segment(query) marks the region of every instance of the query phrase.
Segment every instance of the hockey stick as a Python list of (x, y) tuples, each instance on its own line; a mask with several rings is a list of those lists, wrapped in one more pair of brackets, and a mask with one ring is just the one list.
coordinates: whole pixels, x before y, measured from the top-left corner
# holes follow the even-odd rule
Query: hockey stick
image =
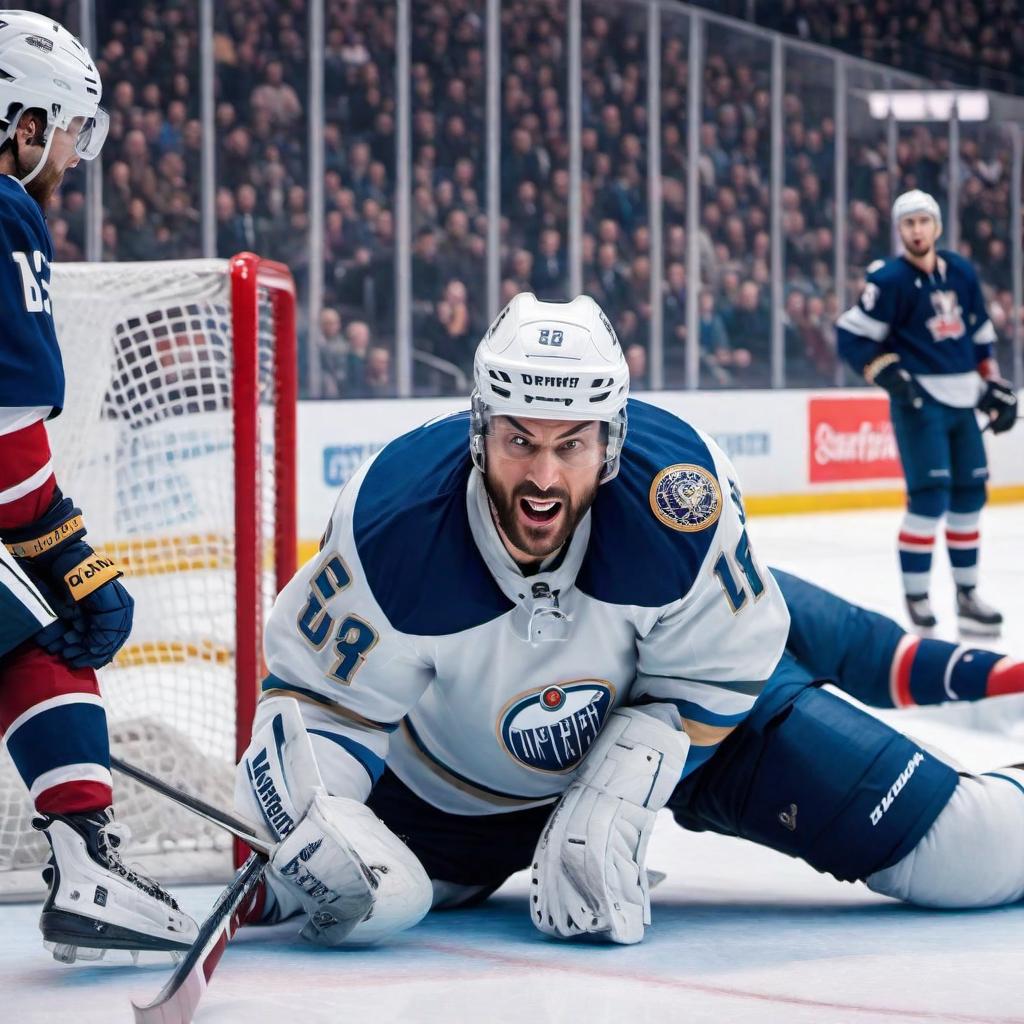
[(189, 1024), (229, 940), (233, 937), (239, 925), (238, 911), (263, 877), (268, 862), (261, 853), (253, 852), (220, 897), (210, 914), (205, 920), (191, 949), (175, 970), (154, 1001), (142, 1007), (133, 1001), (135, 1024)]
[(254, 850), (229, 884), (204, 922), (194, 943), (152, 1003), (142, 1007), (133, 1002), (136, 1024), (189, 1024), (225, 948), (239, 926), (237, 911), (262, 879), (274, 844), (257, 831), (254, 825), (199, 798), (183, 792), (144, 770), (112, 755), (111, 766), (138, 782), (228, 831), (249, 845)]
[(111, 766), (136, 781), (230, 832), (264, 857), (269, 858), (275, 842), (250, 822), (214, 806), (199, 798), (183, 792), (150, 773), (115, 756), (110, 757)]

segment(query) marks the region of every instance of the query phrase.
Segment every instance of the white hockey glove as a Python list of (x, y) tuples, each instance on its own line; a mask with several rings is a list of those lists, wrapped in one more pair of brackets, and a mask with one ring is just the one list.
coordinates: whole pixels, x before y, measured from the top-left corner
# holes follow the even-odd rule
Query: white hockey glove
[(649, 882), (645, 866), (647, 848), (658, 810), (663, 807), (679, 781), (690, 743), (687, 734), (633, 707), (615, 709), (584, 761), (575, 781), (570, 785), (555, 808), (536, 847), (532, 865), (530, 918), (543, 933), (562, 938), (594, 933), (615, 943), (639, 943), (650, 920)]
[(275, 702), (275, 713), (255, 734), (237, 769), (235, 796), (236, 809), (263, 822), (280, 841), (271, 858), (267, 881), (277, 902), (276, 919), (283, 920), (302, 910), (309, 917), (300, 934), (309, 941), (328, 946), (373, 944), (417, 923), (431, 907), (432, 883), (413, 852), (360, 801), (326, 794), (310, 741), (296, 701), (284, 699)]

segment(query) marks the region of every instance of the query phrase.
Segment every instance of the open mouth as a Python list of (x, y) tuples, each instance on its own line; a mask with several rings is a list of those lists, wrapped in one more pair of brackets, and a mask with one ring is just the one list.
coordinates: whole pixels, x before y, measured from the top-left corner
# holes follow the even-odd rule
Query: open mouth
[(558, 515), (562, 507), (562, 502), (556, 499), (548, 499), (544, 500), (533, 498), (521, 498), (519, 502), (520, 509), (529, 521), (538, 524), (543, 524), (553, 521)]

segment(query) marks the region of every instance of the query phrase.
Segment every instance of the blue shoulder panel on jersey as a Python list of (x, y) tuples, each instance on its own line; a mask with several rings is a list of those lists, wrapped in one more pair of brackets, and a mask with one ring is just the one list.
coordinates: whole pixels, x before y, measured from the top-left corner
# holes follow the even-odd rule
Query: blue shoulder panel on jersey
[(880, 284), (891, 283), (897, 285), (907, 277), (913, 277), (913, 268), (903, 257), (897, 256), (886, 260), (883, 265), (867, 275), (867, 279)]
[(4, 311), (4, 323), (0, 341), (0, 407), (52, 406), (58, 413), (64, 401), (64, 373), (50, 306), (49, 287), (52, 244), (41, 210), (18, 182), (6, 175), (0, 175), (0, 306)]
[(948, 250), (937, 250), (937, 255), (945, 261), (949, 268), (953, 269), (963, 275), (966, 280), (971, 281), (975, 280), (978, 276), (975, 266), (968, 260), (958, 253)]
[[(605, 603), (658, 608), (684, 597), (691, 588), (716, 534), (718, 517), (729, 498), (717, 476), (711, 453), (694, 428), (673, 414), (639, 400), (628, 401), (628, 429), (618, 477), (599, 488), (593, 508), (590, 544), (576, 582), (581, 591)], [(655, 493), (655, 481), (664, 470), (671, 470), (661, 478), (669, 489), (674, 482), (696, 481), (710, 501), (717, 497), (717, 512), (710, 512), (710, 504), (700, 506), (688, 521), (672, 503), (672, 495), (663, 492), (664, 509)]]
[(469, 412), (427, 424), (392, 441), (379, 453), (362, 482), (353, 514), (353, 529), (360, 561), (372, 592), (393, 627), (403, 633), (425, 636), (447, 635), (473, 628), (508, 612), (514, 606), (498, 588), (472, 538), (466, 505), (466, 487), (472, 465), (469, 454)]

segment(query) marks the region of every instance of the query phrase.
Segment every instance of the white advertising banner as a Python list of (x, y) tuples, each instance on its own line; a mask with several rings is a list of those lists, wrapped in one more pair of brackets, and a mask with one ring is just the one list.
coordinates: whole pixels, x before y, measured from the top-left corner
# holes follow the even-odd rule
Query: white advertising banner
[[(833, 389), (825, 391), (652, 392), (636, 396), (672, 411), (712, 435), (735, 463), (746, 497), (793, 499), (793, 509), (800, 508), (799, 496), (902, 490), (902, 479), (885, 396), (872, 389)], [(299, 471), (299, 534), (307, 541), (321, 534), (339, 490), (364, 460), (393, 438), (437, 416), (467, 408), (467, 399), (300, 401), (298, 413)], [(1024, 426), (987, 441), (994, 487), (1024, 486)]]

